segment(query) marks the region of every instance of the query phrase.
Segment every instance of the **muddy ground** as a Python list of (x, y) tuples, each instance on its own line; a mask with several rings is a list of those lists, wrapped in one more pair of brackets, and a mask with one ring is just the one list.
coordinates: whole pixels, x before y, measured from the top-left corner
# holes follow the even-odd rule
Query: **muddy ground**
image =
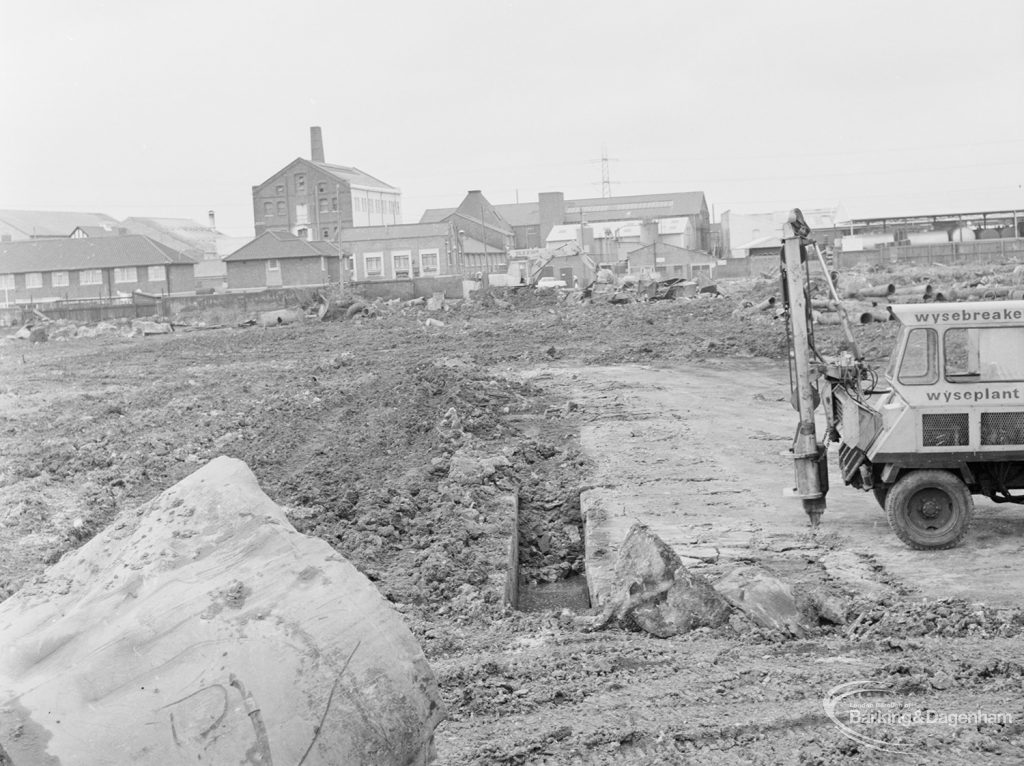
[[(819, 565), (826, 553), (845, 551), (871, 562), (865, 539), (790, 530), (792, 545), (767, 542), (750, 558), (770, 564), (802, 593), (822, 588), (843, 598), (849, 612), (839, 624), (821, 618), (802, 636), (774, 634), (741, 620), (667, 640), (616, 628), (593, 632), (586, 607), (573, 598), (546, 611), (519, 613), (504, 606), (510, 498), (519, 497), (523, 583), (566, 583), (584, 574), (580, 494), (609, 476), (608, 453), (594, 454), (580, 438), (596, 420), (628, 422), (651, 414), (601, 403), (602, 387), (580, 371), (617, 367), (688, 373), (726, 360), (735, 374), (785, 370), (785, 325), (744, 305), (777, 292), (774, 280), (721, 285), (726, 298), (616, 305), (564, 303), (552, 293), (516, 292), (435, 314), (445, 326), (426, 326), (423, 308), (387, 309), (378, 317), (271, 327), (178, 327), (173, 335), (132, 337), (117, 333), (38, 344), (10, 340), (0, 343), (0, 596), (8, 594), (103, 527), (117, 511), (149, 499), (218, 454), (243, 458), (301, 531), (324, 538), (360, 568), (407, 618), (438, 676), (450, 717), (437, 731), (438, 764), (698, 763), (1020, 763), (1024, 758), (1024, 610), (961, 598), (925, 599), (905, 572), (896, 577), (877, 564), (870, 578), (885, 587), (857, 590)], [(1002, 713), (1000, 721), (875, 727), (871, 745), (847, 736), (827, 717), (821, 700), (834, 686), (862, 680), (876, 682), (899, 704), (922, 700), (934, 711)], [(858, 340), (869, 359), (883, 360), (894, 336), (893, 322), (859, 327)], [(785, 448), (788, 436), (733, 417), (731, 438)], [(954, 279), (951, 273), (916, 275), (879, 271), (872, 280)], [(817, 338), (827, 352), (844, 344), (838, 328), (821, 327)], [(706, 404), (727, 416), (752, 402), (721, 399)], [(781, 470), (777, 484), (742, 488), (774, 497), (790, 479)], [(679, 472), (670, 443), (654, 471)], [(667, 415), (686, 423), (686, 410)], [(961, 270), (956, 278), (985, 275)]]

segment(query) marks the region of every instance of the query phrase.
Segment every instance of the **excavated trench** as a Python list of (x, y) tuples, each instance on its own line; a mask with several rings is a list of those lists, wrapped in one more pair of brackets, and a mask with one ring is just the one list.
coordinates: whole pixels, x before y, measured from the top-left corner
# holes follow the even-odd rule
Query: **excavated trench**
[(525, 612), (562, 611), (584, 612), (590, 609), (591, 603), (585, 569), (583, 545), (583, 521), (579, 504), (579, 490), (575, 489), (558, 504), (523, 501), (530, 493), (519, 493), (509, 547), (508, 600), (513, 608)]

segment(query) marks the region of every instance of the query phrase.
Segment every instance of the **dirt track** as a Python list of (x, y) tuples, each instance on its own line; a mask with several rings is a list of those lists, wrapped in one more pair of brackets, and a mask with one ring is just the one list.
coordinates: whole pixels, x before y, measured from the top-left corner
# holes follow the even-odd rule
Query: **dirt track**
[[(395, 313), (377, 319), (273, 328), (227, 328), (146, 338), (111, 336), (32, 346), (11, 340), (1, 346), (0, 435), (0, 586), (9, 592), (101, 527), (116, 510), (146, 500), (220, 453), (242, 458), (299, 529), (325, 538), (376, 582), (416, 631), (441, 684), (450, 716), (438, 731), (439, 763), (946, 763), (1019, 763), (1024, 757), (1024, 661), (1020, 647), (1024, 610), (998, 598), (1013, 575), (1021, 525), (1012, 511), (985, 508), (964, 548), (945, 554), (913, 554), (895, 543), (869, 495), (835, 487), (822, 531), (810, 537), (798, 509), (778, 496), (792, 474), (778, 452), (788, 446), (791, 423), (779, 357), (785, 338), (777, 322), (733, 317), (735, 304), (726, 300), (611, 306), (564, 306), (549, 298), (525, 296), (504, 307), (464, 306), (444, 317), (445, 328), (424, 328), (422, 312)], [(644, 502), (638, 490), (670, 489), (669, 498), (693, 511), (699, 546), (716, 545), (723, 553), (708, 574), (746, 556), (802, 589), (824, 588), (849, 600), (846, 625), (819, 624), (800, 638), (782, 637), (743, 623), (666, 640), (615, 630), (587, 633), (588, 616), (570, 613), (511, 614), (501, 604), (510, 492), (521, 495), (525, 576), (556, 581), (582, 568), (581, 493), (601, 489)], [(1010, 722), (879, 728), (874, 734), (907, 753), (876, 751), (844, 736), (822, 710), (822, 696), (838, 685), (864, 679), (892, 686), (891, 700), (938, 711), (1010, 713)], [(859, 592), (843, 567), (821, 564), (832, 553), (880, 587)], [(892, 328), (868, 327), (867, 345), (881, 355)]]

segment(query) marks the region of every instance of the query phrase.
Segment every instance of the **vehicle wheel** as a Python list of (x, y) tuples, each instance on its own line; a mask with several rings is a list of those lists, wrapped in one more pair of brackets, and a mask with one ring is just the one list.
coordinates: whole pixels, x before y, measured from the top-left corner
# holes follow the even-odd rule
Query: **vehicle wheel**
[(904, 475), (891, 488), (886, 499), (886, 509), (889, 525), (900, 540), (913, 549), (932, 550), (953, 548), (962, 540), (970, 523), (974, 508), (973, 500), (967, 487), (959, 478), (950, 472), (938, 470), (917, 470)]
[(882, 508), (883, 512), (886, 508), (886, 501), (892, 485), (886, 485), (878, 483), (872, 487), (872, 492), (878, 504)]

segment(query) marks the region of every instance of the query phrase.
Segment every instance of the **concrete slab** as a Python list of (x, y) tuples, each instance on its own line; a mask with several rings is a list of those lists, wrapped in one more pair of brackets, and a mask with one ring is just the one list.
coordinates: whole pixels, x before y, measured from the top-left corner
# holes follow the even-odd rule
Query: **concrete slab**
[[(687, 560), (704, 563), (710, 550), (718, 550), (721, 561), (750, 559), (756, 551), (797, 551), (807, 547), (811, 530), (799, 501), (782, 497), (784, 489), (793, 485), (792, 460), (782, 454), (791, 444), (797, 416), (789, 403), (788, 373), (783, 365), (759, 359), (709, 361), (669, 367), (636, 366), (544, 369), (533, 376), (549, 388), (566, 387), (566, 396), (577, 402), (587, 420), (581, 432), (581, 446), (597, 466), (594, 486), (582, 494), (581, 503), (586, 525), (587, 574), (594, 606), (606, 600), (617, 548), (635, 520), (647, 524)], [(957, 597), (996, 604), (1017, 605), (1024, 599), (1024, 509), (998, 505), (976, 497), (976, 519), (963, 545), (951, 551), (923, 552), (910, 550), (895, 537), (871, 494), (841, 485), (833, 448), (830, 452), (832, 487), (817, 539), (830, 536), (837, 547), (849, 553), (844, 561), (833, 561), (833, 576), (868, 596), (887, 589), (892, 582), (924, 598)]]

